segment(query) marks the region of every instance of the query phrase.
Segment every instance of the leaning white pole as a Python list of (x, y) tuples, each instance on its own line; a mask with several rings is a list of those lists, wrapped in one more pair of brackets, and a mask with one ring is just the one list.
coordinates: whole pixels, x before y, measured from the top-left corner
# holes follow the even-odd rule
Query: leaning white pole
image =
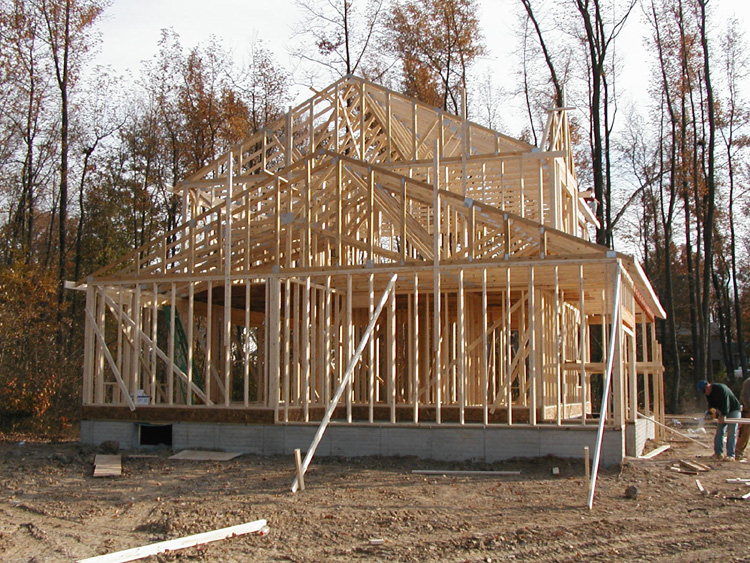
[(174, 551), (221, 540), (256, 532), (262, 532), (267, 523), (266, 519), (262, 519), (251, 522), (228, 527), (212, 531), (147, 545), (126, 550), (80, 560), (76, 563), (123, 563), (140, 559), (168, 551)]
[[(334, 411), (361, 356), (363, 351), (369, 340), (374, 329), (376, 322), (379, 317), (386, 302), (394, 286), (397, 279), (397, 274), (393, 274), (373, 314), (357, 348), (337, 389), (329, 405), (307, 452), (302, 464), (301, 473), (304, 475), (321, 440), (329, 423)], [(299, 486), (298, 476), (294, 478), (291, 490), (293, 493), (297, 491)]]
[(621, 276), (619, 262), (617, 262), (617, 269), (615, 291), (615, 297), (612, 316), (611, 332), (607, 357), (607, 363), (605, 373), (605, 380), (601, 406), (599, 423), (594, 454), (593, 465), (589, 489), (588, 504), (588, 508), (592, 509), (600, 460), (604, 428), (606, 417), (613, 366), (615, 342), (618, 330), (621, 292)]
[[(683, 433), (679, 432), (668, 426), (659, 422), (652, 417), (646, 415), (642, 413), (638, 412), (638, 416), (653, 423), (666, 429), (686, 439), (694, 442), (698, 444), (707, 449), (712, 449), (712, 447)], [(750, 424), (750, 420), (748, 420), (748, 424)]]

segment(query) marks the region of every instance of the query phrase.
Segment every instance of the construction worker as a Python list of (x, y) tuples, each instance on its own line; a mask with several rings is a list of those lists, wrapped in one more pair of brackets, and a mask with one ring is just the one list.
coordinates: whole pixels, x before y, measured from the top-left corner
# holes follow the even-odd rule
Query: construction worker
[[(725, 419), (739, 419), (741, 414), (741, 403), (727, 386), (719, 383), (709, 383), (702, 379), (697, 385), (698, 390), (705, 394), (710, 409), (715, 409), (719, 414), (717, 429), (714, 438), (714, 458), (735, 461), (735, 449), (738, 424), (727, 424)], [(727, 434), (726, 440), (727, 458), (723, 457), (724, 441), (725, 432)]]
[[(750, 424), (742, 424), (740, 426), (737, 443), (736, 452), (736, 458), (739, 459), (744, 458), (744, 453), (750, 437)], [(742, 405), (742, 418), (750, 418), (750, 376), (743, 383), (741, 388), (740, 401)]]

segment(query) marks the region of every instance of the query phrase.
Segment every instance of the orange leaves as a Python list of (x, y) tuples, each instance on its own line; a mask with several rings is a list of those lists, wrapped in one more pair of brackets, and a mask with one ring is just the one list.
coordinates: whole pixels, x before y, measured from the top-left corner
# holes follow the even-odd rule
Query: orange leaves
[(62, 375), (56, 344), (57, 330), (56, 314), (57, 308), (56, 297), (57, 285), (52, 276), (40, 272), (22, 262), (0, 270), (0, 414), (16, 416), (41, 416), (49, 410), (53, 403)]

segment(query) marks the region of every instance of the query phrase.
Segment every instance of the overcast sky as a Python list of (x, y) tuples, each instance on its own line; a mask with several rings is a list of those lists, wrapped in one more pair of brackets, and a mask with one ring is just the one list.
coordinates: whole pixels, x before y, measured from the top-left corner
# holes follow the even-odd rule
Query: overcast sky
[[(254, 38), (262, 39), (275, 53), (279, 63), (288, 68), (293, 66), (288, 47), (298, 15), (293, 0), (155, 0), (112, 0), (99, 27), (102, 34), (102, 42), (96, 64), (111, 66), (118, 74), (140, 73), (141, 61), (152, 58), (156, 51), (161, 29), (171, 28), (178, 33), (183, 47), (189, 49), (215, 35), (239, 58), (245, 56)], [(479, 0), (480, 20), (489, 53), (480, 65), (492, 72), (498, 86), (514, 86), (518, 64), (512, 54), (517, 42), (514, 29), (520, 1), (516, 0)], [(647, 58), (642, 45), (641, 11), (637, 7), (631, 24), (619, 41), (620, 52), (626, 49), (629, 54), (619, 81), (619, 93), (626, 101), (645, 95), (649, 69), (644, 63)], [(750, 0), (713, 0), (709, 3), (723, 14), (733, 13), (740, 19), (750, 42)], [(299, 87), (296, 103), (311, 95), (307, 88)], [(513, 121), (511, 108), (500, 118), (505, 122)], [(520, 131), (505, 131), (515, 135)]]

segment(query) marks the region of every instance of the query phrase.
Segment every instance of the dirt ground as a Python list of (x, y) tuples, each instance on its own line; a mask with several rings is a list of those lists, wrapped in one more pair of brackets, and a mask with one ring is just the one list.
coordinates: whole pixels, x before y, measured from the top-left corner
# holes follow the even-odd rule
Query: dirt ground
[[(587, 508), (583, 461), (548, 458), (491, 464), (443, 463), (409, 458), (315, 459), (306, 478), (307, 489), (292, 495), (293, 458), (242, 456), (226, 462), (170, 461), (171, 451), (123, 452), (123, 476), (94, 479), (91, 466), (97, 450), (71, 442), (39, 442), (8, 435), (0, 445), (0, 560), (16, 562), (67, 562), (265, 518), (271, 530), (265, 535), (253, 534), (151, 557), (142, 561), (309, 562), (395, 561), (404, 562), (612, 562), (616, 561), (671, 562), (750, 562), (750, 500), (732, 500), (750, 491), (750, 485), (727, 483), (727, 478), (750, 478), (750, 463), (711, 461), (711, 450), (679, 437), (668, 440), (671, 449), (650, 460), (635, 459), (600, 472), (593, 510)], [(411, 472), (416, 469), (521, 471), (517, 476), (425, 476)], [(697, 476), (677, 473), (668, 468), (680, 459), (696, 460), (711, 467)], [(680, 432), (693, 431), (690, 417), (681, 418)], [(709, 434), (692, 434), (707, 445), (712, 440)], [(708, 494), (701, 494), (695, 480), (700, 479)], [(625, 495), (631, 485), (638, 493)]]

